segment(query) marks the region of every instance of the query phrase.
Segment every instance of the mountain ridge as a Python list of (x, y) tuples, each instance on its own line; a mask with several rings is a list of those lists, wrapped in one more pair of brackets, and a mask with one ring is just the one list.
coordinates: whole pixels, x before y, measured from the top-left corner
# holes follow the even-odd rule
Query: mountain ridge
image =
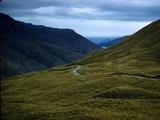
[[(91, 64), (92, 62), (101, 61), (109, 61), (126, 62), (130, 60), (130, 59), (143, 60), (151, 60), (159, 63), (160, 59), (160, 54), (156, 51), (160, 51), (160, 43), (159, 39), (160, 27), (160, 20), (156, 20), (158, 21), (155, 21), (149, 25), (143, 28), (132, 35), (131, 35), (123, 40), (123, 42), (119, 43), (119, 44), (112, 47), (111, 48), (98, 51), (96, 51), (83, 58), (78, 62), (82, 65), (84, 61), (84, 64), (88, 63), (90, 60)], [(119, 59), (120, 61), (117, 60)]]
[(112, 39), (108, 41), (105, 40), (100, 42), (100, 43), (97, 44), (100, 45), (102, 47), (106, 47), (107, 48), (112, 47), (112, 46), (117, 44), (121, 42), (126, 38), (129, 36), (122, 36), (124, 37), (119, 37)]
[(9, 76), (21, 73), (38, 70), (43, 70), (47, 68), (72, 62), (80, 58), (91, 51), (96, 49), (100, 49), (100, 47), (89, 41), (89, 40), (78, 34), (73, 30), (69, 29), (62, 29), (47, 27), (40, 25), (33, 25), (29, 23), (20, 22), (15, 20), (9, 16), (1, 13), (0, 16), (0, 34), (1, 44), (0, 48), (1, 66), (1, 77)]

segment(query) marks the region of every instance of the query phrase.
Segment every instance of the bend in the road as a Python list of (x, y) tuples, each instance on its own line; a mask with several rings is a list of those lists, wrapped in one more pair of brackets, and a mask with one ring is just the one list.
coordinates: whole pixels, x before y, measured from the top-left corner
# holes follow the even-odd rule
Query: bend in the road
[(73, 74), (77, 76), (81, 76), (80, 71), (81, 66), (76, 67), (73, 71)]

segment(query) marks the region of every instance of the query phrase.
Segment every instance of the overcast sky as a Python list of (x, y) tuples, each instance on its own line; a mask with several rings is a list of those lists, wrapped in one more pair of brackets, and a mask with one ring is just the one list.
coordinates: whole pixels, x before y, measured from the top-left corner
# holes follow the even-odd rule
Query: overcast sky
[(155, 20), (160, 19), (160, 0), (2, 0), (0, 3), (0, 12), (8, 14), (14, 18), (26, 22), (53, 27), (62, 28), (69, 28), (73, 29), (77, 32), (87, 37), (90, 36), (121, 36), (131, 34)]

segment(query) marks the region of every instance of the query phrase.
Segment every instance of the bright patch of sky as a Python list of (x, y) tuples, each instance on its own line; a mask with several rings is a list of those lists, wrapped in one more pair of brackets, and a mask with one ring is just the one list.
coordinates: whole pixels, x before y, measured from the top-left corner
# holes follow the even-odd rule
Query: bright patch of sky
[(150, 23), (160, 18), (160, 0), (120, 0), (122, 1), (114, 0), (76, 0), (2, 0), (0, 3), (0, 12), (8, 14), (12, 17), (18, 20), (35, 24), (43, 25), (51, 27), (64, 28), (68, 28), (73, 29), (77, 32), (87, 37), (90, 36), (122, 36), (131, 34)]

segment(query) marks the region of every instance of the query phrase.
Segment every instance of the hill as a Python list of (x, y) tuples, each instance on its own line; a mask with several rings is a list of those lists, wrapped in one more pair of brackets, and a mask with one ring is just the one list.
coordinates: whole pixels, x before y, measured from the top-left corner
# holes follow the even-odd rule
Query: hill
[(114, 45), (115, 45), (121, 42), (126, 38), (129, 36), (122, 36), (124, 37), (120, 37), (109, 40), (104, 40), (98, 43), (99, 46), (108, 48), (113, 46)]
[(80, 60), (71, 64), (59, 67), (51, 68), (47, 70), (39, 72), (33, 72), (8, 78), (1, 81), (1, 114), (2, 120), (10, 120), (8, 119), (17, 120), (55, 120), (160, 120), (160, 106), (160, 55), (159, 51), (160, 47), (160, 20), (157, 20), (134, 34), (130, 36), (121, 43), (108, 49), (101, 50), (91, 53)]
[(99, 43), (109, 41), (115, 38), (113, 37), (87, 37), (89, 40), (96, 44), (101, 44)]
[(74, 31), (70, 29), (60, 29), (47, 27), (40, 25), (34, 25), (17, 21), (11, 18), (10, 16), (0, 13), (0, 43), (1, 73), (1, 77), (4, 77), (13, 75), (26, 72), (38, 70), (43, 70), (47, 68), (72, 62), (80, 58), (86, 54), (92, 51), (93, 50), (101, 48), (99, 47)]
[(95, 63), (100, 61), (103, 62), (113, 62), (115, 61), (117, 63), (132, 63), (136, 65), (138, 64), (142, 64), (141, 65), (146, 63), (151, 62), (158, 64), (160, 63), (160, 55), (158, 51), (160, 51), (160, 40), (159, 42), (160, 36), (160, 20), (158, 20), (140, 30), (134, 34), (128, 37), (121, 43), (117, 45), (110, 48), (111, 49), (102, 50), (92, 53), (80, 60), (78, 63), (81, 64)]

